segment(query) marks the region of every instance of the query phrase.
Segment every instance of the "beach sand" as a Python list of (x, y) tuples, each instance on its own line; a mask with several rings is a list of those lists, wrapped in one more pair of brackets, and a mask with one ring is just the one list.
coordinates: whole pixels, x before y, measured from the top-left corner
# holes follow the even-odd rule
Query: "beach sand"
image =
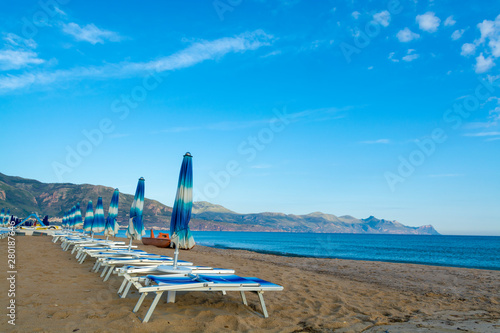
[[(495, 271), (362, 261), (283, 257), (236, 250), (224, 250), (198, 246), (189, 251), (181, 251), (180, 258), (198, 265), (235, 269), (237, 274), (243, 276), (255, 276), (284, 286), (284, 291), (264, 293), (270, 318), (263, 318), (257, 296), (251, 293), (247, 295), (250, 307), (243, 306), (238, 292), (229, 292), (226, 296), (215, 292), (178, 294), (175, 304), (166, 304), (166, 295), (162, 298), (149, 322), (144, 325), (132, 311), (138, 297), (137, 291), (121, 300), (116, 293), (122, 281), (115, 274), (106, 283), (96, 274), (89, 271), (93, 264), (89, 259), (80, 266), (70, 253), (61, 250), (60, 243), (54, 244), (48, 236), (16, 236), (16, 326), (7, 323), (8, 290), (7, 239), (0, 240), (0, 269), (4, 272), (1, 281), (2, 332), (231, 332), (235, 331), (252, 332), (453, 332), (468, 330), (474, 332), (500, 332), (500, 271)], [(151, 253), (173, 255), (173, 250), (133, 243)], [(144, 315), (152, 300), (149, 294), (139, 312), (139, 317)]]

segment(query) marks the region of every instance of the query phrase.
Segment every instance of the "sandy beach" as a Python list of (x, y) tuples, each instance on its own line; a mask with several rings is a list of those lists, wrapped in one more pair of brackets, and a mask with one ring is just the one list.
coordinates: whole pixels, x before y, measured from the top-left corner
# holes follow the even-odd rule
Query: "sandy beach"
[[(42, 236), (16, 236), (16, 326), (8, 325), (8, 293), (7, 240), (0, 240), (0, 250), (4, 257), (0, 265), (4, 275), (1, 281), (2, 306), (4, 313), (1, 325), (3, 332), (229, 332), (237, 331), (248, 332), (453, 332), (461, 331), (480, 332), (500, 332), (500, 271), (495, 271), (389, 263), (344, 260), (283, 257), (236, 250), (222, 250), (199, 246), (189, 251), (181, 251), (180, 258), (198, 265), (235, 269), (237, 274), (243, 276), (255, 276), (284, 286), (284, 291), (264, 293), (270, 317), (266, 319), (261, 315), (257, 295), (248, 294), (249, 308), (241, 304), (239, 293), (193, 293), (179, 294), (175, 304), (167, 304), (165, 296), (159, 303), (149, 323), (143, 324), (132, 311), (139, 295), (136, 291), (124, 299), (119, 299), (116, 293), (122, 280), (114, 274), (107, 283), (96, 274), (89, 271), (94, 261), (88, 260), (80, 266), (71, 253), (62, 251), (59, 244), (51, 243), (52, 237)], [(134, 244), (151, 253), (173, 255), (173, 250)], [(149, 295), (138, 314), (144, 314), (152, 299)]]

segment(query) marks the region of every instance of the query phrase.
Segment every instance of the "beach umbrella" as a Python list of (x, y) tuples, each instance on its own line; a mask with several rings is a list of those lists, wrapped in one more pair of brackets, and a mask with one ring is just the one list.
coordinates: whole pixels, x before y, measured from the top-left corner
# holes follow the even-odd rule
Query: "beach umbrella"
[(69, 223), (70, 229), (73, 229), (74, 231), (75, 221), (75, 216), (76, 206), (73, 206), (70, 211), (70, 219)]
[(83, 229), (83, 223), (80, 204), (79, 201), (75, 207), (75, 217), (74, 228), (77, 229)]
[(108, 211), (108, 215), (106, 220), (106, 224), (104, 233), (107, 237), (116, 235), (119, 229), (119, 226), (117, 222), (118, 209), (119, 199), (119, 190), (115, 189), (111, 200), (110, 207)]
[(65, 228), (66, 224), (66, 211), (65, 213), (64, 211), (63, 216), (61, 223), (61, 227), (64, 228)]
[(64, 214), (64, 226), (67, 230), (69, 227), (69, 210), (67, 210)]
[(10, 213), (10, 209), (8, 209), (6, 213), (5, 217), (3, 221), (3, 226), (8, 227), (9, 227), (11, 217)]
[(94, 215), (93, 208), (92, 200), (89, 200), (88, 203), (85, 216), (83, 227), (84, 232), (89, 232), (89, 234), (92, 230), (92, 227), (94, 219)]
[(105, 225), (104, 212), (102, 200), (102, 197), (98, 197), (98, 200), (96, 206), (93, 224), (92, 225), (92, 232), (95, 233), (99, 233), (104, 231)]
[(129, 223), (126, 234), (129, 239), (130, 237), (129, 250), (131, 247), (133, 239), (140, 240), (145, 233), (143, 222), (143, 213), (144, 199), (145, 185), (145, 181), (143, 177), (141, 177), (138, 182), (133, 202), (132, 203), (130, 211)]
[(193, 181), (192, 164), (192, 155), (188, 152), (183, 156), (176, 195), (171, 218), (170, 230), (172, 243), (175, 245), (174, 268), (176, 266), (179, 248), (186, 249), (190, 249), (195, 246), (195, 242), (188, 225), (190, 221), (193, 203), (192, 198), (192, 185)]
[(0, 214), (0, 226), (3, 226), (3, 222), (5, 217), (5, 210), (6, 209), (2, 208)]

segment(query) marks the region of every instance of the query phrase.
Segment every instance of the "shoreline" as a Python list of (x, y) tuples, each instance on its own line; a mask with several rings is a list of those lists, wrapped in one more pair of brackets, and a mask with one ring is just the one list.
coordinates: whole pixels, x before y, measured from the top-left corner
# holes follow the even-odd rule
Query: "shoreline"
[[(69, 252), (65, 252), (47, 236), (16, 237), (17, 283), (17, 316), (16, 327), (3, 322), (6, 332), (22, 332), (31, 331), (50, 332), (79, 330), (84, 331), (116, 332), (120, 331), (145, 332), (169, 330), (187, 332), (227, 332), (234, 331), (257, 332), (265, 331), (274, 332), (413, 332), (420, 328), (426, 328), (433, 332), (447, 332), (451, 329), (468, 329), (473, 331), (492, 332), (500, 328), (500, 272), (474, 269), (335, 259), (299, 258), (262, 254), (249, 251), (220, 249), (200, 246), (188, 251), (181, 251), (179, 258), (200, 265), (235, 269), (239, 276), (255, 276), (284, 286), (284, 291), (264, 293), (270, 318), (262, 319), (256, 295), (248, 295), (250, 307), (243, 306), (236, 292), (226, 296), (216, 293), (189, 293), (179, 296), (175, 304), (166, 304), (163, 297), (149, 323), (143, 324), (132, 311), (138, 296), (136, 292), (122, 300), (115, 294), (121, 282), (114, 274), (107, 283), (89, 270), (93, 263), (88, 260), (80, 266)], [(146, 246), (135, 240), (133, 244), (148, 252), (173, 256), (173, 250)], [(8, 280), (2, 279), (0, 292), (5, 296)], [(0, 240), (1, 253), (7, 254), (7, 241)], [(1, 260), (0, 267), (6, 273), (6, 260)], [(148, 295), (144, 306), (149, 306), (151, 299)], [(139, 316), (144, 315), (145, 307), (139, 311)]]
[[(424, 261), (397, 260), (385, 259), (387, 260), (364, 258), (358, 258), (335, 256), (322, 256), (290, 253), (278, 251), (273, 251), (254, 249), (239, 247), (233, 247), (221, 245), (222, 246), (214, 246), (202, 244), (202, 246), (219, 249), (236, 250), (249, 251), (263, 254), (276, 255), (286, 257), (302, 258), (335, 259), (344, 260), (365, 261), (374, 262), (393, 263), (410, 264), (442, 267), (459, 268), (472, 269), (487, 270), (500, 271), (500, 267), (475, 266), (459, 265), (449, 265), (445, 264), (424, 262)], [(450, 235), (393, 235), (396, 236), (413, 236), (417, 237), (422, 236), (438, 237), (443, 236), (456, 236)], [(464, 236), (467, 237), (499, 237), (497, 236)], [(167, 229), (158, 229), (157, 232), (169, 232)], [(116, 237), (122, 239), (129, 239), (125, 237)], [(205, 231), (196, 231), (200, 233)], [(382, 236), (386, 236), (389, 234), (384, 234)], [(380, 235), (378, 234), (369, 234), (372, 235)], [(350, 235), (357, 235), (355, 234), (347, 234)], [(393, 236), (391, 233), (390, 236)]]

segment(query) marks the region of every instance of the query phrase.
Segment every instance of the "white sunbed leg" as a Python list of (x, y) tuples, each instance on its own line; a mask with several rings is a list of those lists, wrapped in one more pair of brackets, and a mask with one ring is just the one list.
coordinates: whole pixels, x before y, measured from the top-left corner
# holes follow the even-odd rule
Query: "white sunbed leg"
[(114, 270), (114, 266), (110, 266), (110, 268), (107, 275), (106, 276), (103, 281), (107, 281)]
[(142, 304), (143, 300), (144, 300), (148, 293), (144, 292), (145, 293), (142, 293), (140, 297), (133, 310), (134, 313), (136, 313), (139, 309)]
[(99, 273), (98, 272), (101, 267), (102, 261), (99, 261), (96, 266), (95, 270), (94, 271), (95, 273)]
[(100, 277), (104, 277), (108, 269), (109, 268), (112, 266), (105, 266), (100, 276)]
[(149, 321), (150, 318), (153, 312), (161, 297), (163, 293), (164, 292), (157, 292), (154, 300), (147, 312), (142, 322), (144, 323)]
[(77, 246), (75, 245), (72, 250), (71, 253), (72, 255), (74, 253), (77, 248)]
[(243, 304), (247, 306), (248, 306), (247, 300), (245, 295), (244, 291), (240, 291), (241, 296)]
[(91, 271), (96, 272), (97, 272), (98, 269), (100, 264), (100, 261), (97, 259), (94, 265), (91, 270)]
[(84, 253), (82, 257), (80, 258), (79, 262), (81, 265), (84, 261), (87, 255), (87, 253)]
[(175, 303), (176, 291), (168, 291), (167, 294), (167, 303)]
[(133, 283), (132, 281), (129, 281), (122, 295), (121, 294), (121, 298), (125, 298), (127, 295)]
[(225, 297), (227, 294), (228, 293), (224, 290), (222, 290), (222, 293)]
[(257, 292), (261, 305), (263, 313), (265, 318), (268, 318), (269, 316), (266, 307), (265, 302), (263, 297), (263, 293), (264, 292), (261, 291)]
[(121, 294), (127, 282), (127, 279), (125, 275), (122, 283), (117, 293), (121, 298)]

